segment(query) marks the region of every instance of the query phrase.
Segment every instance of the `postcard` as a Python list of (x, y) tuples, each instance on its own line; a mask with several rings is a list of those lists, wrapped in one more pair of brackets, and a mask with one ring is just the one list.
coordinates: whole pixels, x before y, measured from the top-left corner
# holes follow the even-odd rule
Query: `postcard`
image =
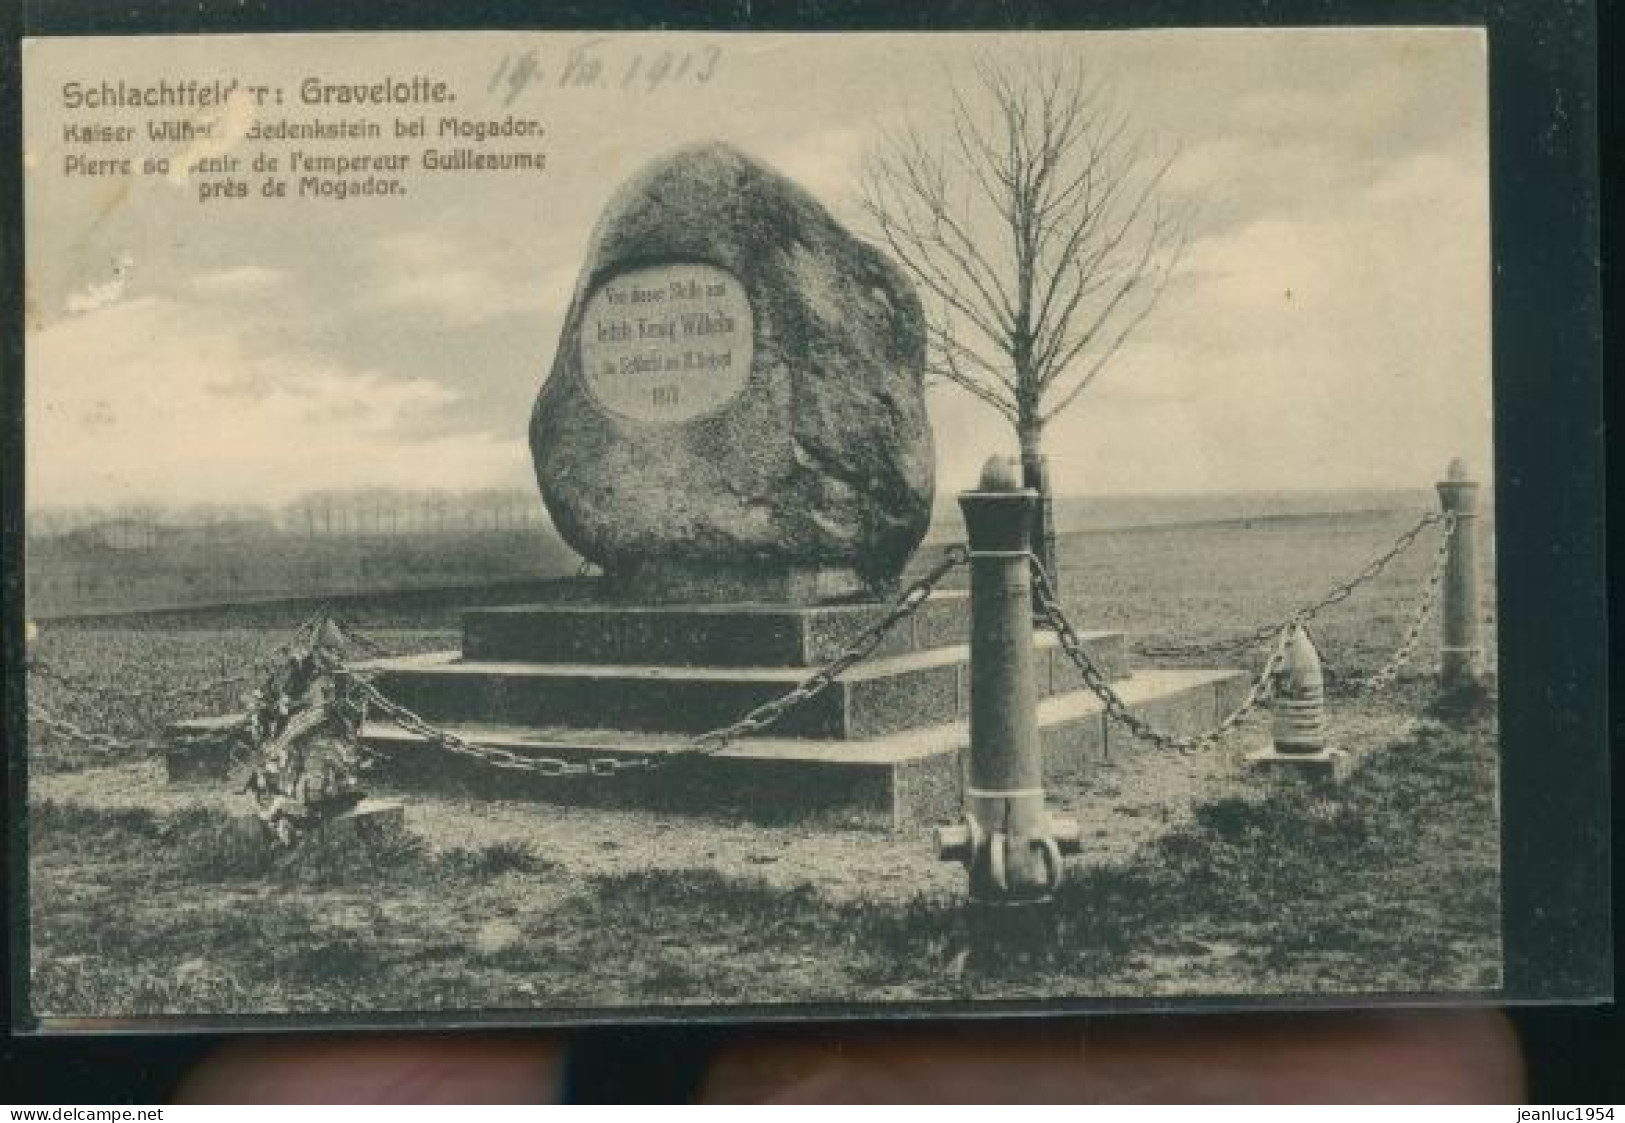
[[(1601, 822), (1601, 683), (1529, 671), (1536, 618), (1570, 603), (1597, 554), (1580, 517), (1542, 539), (1531, 485), (1593, 447), (1559, 440), (1540, 464), (1520, 450), (1532, 372), (1497, 368), (1532, 323), (1507, 292), (1529, 278), (1503, 228), (1490, 93), (1496, 38), (1482, 26), (866, 32), (508, 30), (33, 36), (22, 43), (24, 579), (15, 610), (13, 818), (24, 825), (13, 895), (19, 1019), (39, 1030), (865, 1016), (1230, 1006), (1480, 1003), (1607, 996), (1605, 908), (1564, 980), (1545, 985), (1521, 948), (1539, 894), (1564, 892), (1531, 859), (1530, 769), (1580, 802), (1564, 830)], [(1575, 725), (1533, 737), (1530, 707), (1568, 681)], [(1531, 576), (1539, 542), (1573, 545), (1570, 592)], [(1575, 896), (1607, 884), (1599, 851), (1571, 851)], [(1575, 630), (1576, 676), (1601, 648)]]

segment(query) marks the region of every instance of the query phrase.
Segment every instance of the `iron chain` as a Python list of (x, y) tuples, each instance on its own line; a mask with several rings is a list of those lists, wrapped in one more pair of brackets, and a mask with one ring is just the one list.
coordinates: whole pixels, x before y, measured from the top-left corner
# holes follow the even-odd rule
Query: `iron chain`
[(1443, 523), (1448, 536), (1455, 526), (1455, 514), (1433, 512), (1422, 516), (1419, 521), (1400, 535), (1388, 549), (1374, 559), (1357, 574), (1335, 586), (1316, 602), (1299, 609), (1278, 622), (1260, 627), (1239, 637), (1207, 643), (1142, 648), (1143, 653), (1151, 656), (1213, 655), (1257, 647), (1292, 624), (1307, 625), (1326, 609), (1347, 599), (1355, 592), (1381, 575), (1393, 561), (1408, 550), (1428, 527)]
[(189, 734), (175, 730), (168, 731), (163, 739), (123, 737), (107, 733), (87, 730), (71, 720), (53, 713), (37, 702), (30, 702), (28, 720), (53, 735), (71, 743), (105, 754), (136, 752), (161, 753), (173, 748), (176, 740), (186, 741), (217, 737), (223, 732), (234, 732), (240, 725)]
[(937, 585), (953, 570), (969, 560), (969, 551), (965, 546), (957, 544), (947, 548), (942, 559), (929, 571), (911, 583), (883, 617), (858, 636), (838, 656), (787, 693), (752, 710), (735, 722), (699, 735), (688, 742), (687, 755), (706, 755), (719, 751), (738, 738), (758, 732), (774, 723), (788, 711), (818, 695), (854, 665), (867, 659), (895, 626), (919, 611)]
[[(56, 683), (71, 694), (128, 702), (140, 702), (156, 700), (192, 700), (210, 695), (228, 686), (244, 685), (259, 678), (259, 670), (241, 671), (194, 683), (170, 687), (159, 687), (151, 689), (128, 689), (86, 682), (69, 676), (49, 664), (36, 659), (29, 666), (30, 673)], [(277, 657), (273, 654), (260, 662), (267, 665)]]
[[(124, 702), (189, 699), (207, 696), (225, 687), (253, 682), (278, 661), (307, 645), (320, 624), (320, 616), (313, 616), (299, 625), (289, 639), (256, 661), (252, 669), (177, 687), (134, 690), (86, 682), (58, 671), (55, 667), (35, 657), (28, 660), (28, 673), (60, 685), (69, 695), (100, 700), (111, 699)], [(246, 728), (247, 718), (244, 714), (234, 726), (191, 732), (169, 727), (161, 735), (127, 736), (88, 729), (46, 707), (38, 698), (29, 698), (28, 719), (31, 724), (68, 743), (106, 755), (140, 753), (161, 754), (174, 747), (175, 743), (216, 737)]]
[(1040, 610), (1057, 637), (1064, 651), (1080, 672), (1088, 689), (1101, 701), (1109, 718), (1126, 728), (1132, 735), (1161, 749), (1176, 751), (1189, 755), (1208, 748), (1224, 736), (1269, 696), (1274, 680), (1284, 664), (1286, 644), (1291, 624), (1283, 625), (1274, 640), (1265, 663), (1239, 704), (1212, 729), (1192, 737), (1180, 738), (1155, 729), (1149, 722), (1135, 714), (1111, 685), (1109, 679), (1090, 654), (1062, 608), (1048, 576), (1034, 556), (1031, 562)]
[(257, 659), (248, 669), (229, 673), (206, 680), (177, 686), (130, 689), (84, 681), (65, 673), (38, 657), (31, 657), (26, 664), (29, 674), (54, 682), (70, 693), (81, 696), (130, 702), (145, 702), (155, 700), (186, 700), (207, 696), (225, 687), (258, 681), (268, 670), (293, 653), (307, 648), (323, 617), (318, 614), (307, 619), (297, 627), (290, 638)]
[(601, 776), (642, 769), (647, 765), (643, 759), (626, 760), (602, 759), (583, 762), (567, 761), (560, 759), (522, 755), (497, 746), (480, 745), (430, 723), (406, 707), (390, 699), (368, 680), (347, 671), (345, 675), (365, 706), (375, 707), (402, 729), (423, 738), (443, 750), (479, 761), (491, 767), (552, 777), (572, 775), (590, 775)]
[[(1186, 654), (1234, 651), (1271, 642), (1267, 659), (1238, 706), (1210, 731), (1182, 739), (1157, 730), (1131, 710), (1090, 655), (1064, 611), (1049, 577), (1036, 557), (1030, 558), (1040, 611), (1088, 687), (1101, 701), (1109, 717), (1138, 738), (1163, 749), (1193, 753), (1212, 746), (1266, 699), (1285, 658), (1285, 644), (1292, 626), (1305, 624), (1381, 575), (1395, 558), (1408, 550), (1427, 527), (1442, 522), (1443, 532), (1432, 571), (1413, 619), (1400, 645), (1379, 671), (1350, 685), (1357, 690), (1378, 690), (1389, 686), (1414, 656), (1421, 633), (1437, 602), (1457, 524), (1454, 514), (1427, 514), (1357, 574), (1282, 621), (1230, 640), (1166, 650)], [(435, 725), (383, 694), (364, 672), (341, 672), (361, 705), (374, 707), (404, 729), (456, 754), (473, 758), (493, 767), (551, 777), (616, 775), (626, 772), (651, 770), (675, 758), (716, 754), (737, 740), (770, 728), (788, 712), (818, 696), (854, 666), (869, 658), (892, 629), (919, 611), (943, 578), (970, 559), (966, 546), (954, 544), (932, 568), (910, 584), (887, 611), (834, 658), (784, 694), (758, 706), (730, 724), (699, 734), (661, 756), (573, 761), (519, 754), (501, 747), (477, 744)], [(133, 700), (197, 697), (257, 678), (268, 665), (313, 641), (326, 617), (319, 614), (301, 624), (292, 638), (258, 661), (254, 669), (166, 690), (130, 690), (81, 682), (36, 659), (29, 669), (79, 694)], [(104, 752), (168, 747), (158, 742), (133, 740), (88, 730), (35, 704), (29, 718), (59, 737)], [(381, 655), (382, 647), (366, 639), (362, 645)]]

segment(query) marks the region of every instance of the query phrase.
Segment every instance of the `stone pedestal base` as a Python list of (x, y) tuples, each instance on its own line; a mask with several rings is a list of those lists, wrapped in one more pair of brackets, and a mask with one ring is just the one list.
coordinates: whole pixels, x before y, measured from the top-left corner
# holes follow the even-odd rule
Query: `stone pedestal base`
[(1348, 778), (1352, 761), (1346, 752), (1336, 749), (1327, 749), (1311, 753), (1281, 753), (1272, 746), (1249, 754), (1244, 760), (1244, 767), (1248, 772), (1279, 775), (1296, 775), (1320, 781), (1338, 783)]

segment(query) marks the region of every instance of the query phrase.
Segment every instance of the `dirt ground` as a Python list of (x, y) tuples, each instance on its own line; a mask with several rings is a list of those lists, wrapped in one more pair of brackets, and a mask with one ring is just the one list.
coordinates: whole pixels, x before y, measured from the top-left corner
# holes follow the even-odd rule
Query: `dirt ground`
[[(409, 826), (435, 848), (472, 850), (503, 843), (523, 843), (582, 878), (701, 867), (729, 876), (749, 876), (779, 887), (810, 886), (832, 901), (911, 898), (924, 893), (963, 890), (963, 868), (936, 859), (928, 831), (893, 833), (829, 829), (816, 826), (734, 824), (627, 809), (580, 808), (548, 803), (435, 797), (418, 789), (400, 794), (383, 787), (374, 794), (406, 803)], [(1249, 794), (1259, 782), (1242, 776), (1241, 756), (1268, 743), (1267, 715), (1254, 715), (1213, 750), (1190, 756), (1145, 749), (1118, 754), (1067, 787), (1050, 791), (1051, 808), (1074, 817), (1083, 826), (1084, 852), (1071, 861), (1080, 867), (1121, 863), (1147, 842), (1189, 818), (1193, 803)], [(40, 775), (31, 780), (32, 798), (107, 808), (142, 808), (168, 813), (199, 806), (241, 811), (247, 803), (215, 782), (168, 783), (161, 760), (144, 760), (108, 768)], [(1340, 746), (1357, 757), (1403, 736), (1415, 719), (1366, 706), (1340, 708), (1333, 718)]]
[[(1485, 992), (1499, 979), (1492, 772), (1462, 799), (1460, 772), (1412, 779), (1386, 755), (1418, 752), (1418, 719), (1366, 706), (1344, 708), (1333, 716), (1343, 744), (1366, 758), (1345, 809), (1308, 789), (1243, 776), (1238, 757), (1263, 736), (1257, 720), (1214, 752), (1194, 757), (1138, 751), (1104, 766), (1054, 800), (1084, 823), (1085, 854), (1070, 861), (1047, 961), (1036, 971), (980, 970), (968, 958), (963, 870), (934, 858), (927, 835), (726, 824), (633, 811), (405, 796), (410, 848), (347, 856), (357, 864), (296, 879), (216, 872), (185, 824), (232, 807), (230, 795), (209, 784), (169, 785), (153, 763), (40, 776), (32, 798), (47, 824), (34, 868), (35, 991), (43, 1013), (148, 1015), (391, 1008), (516, 1011), (596, 1006), (1195, 994)], [(1395, 805), (1394, 786), (1419, 793), (1416, 806)]]

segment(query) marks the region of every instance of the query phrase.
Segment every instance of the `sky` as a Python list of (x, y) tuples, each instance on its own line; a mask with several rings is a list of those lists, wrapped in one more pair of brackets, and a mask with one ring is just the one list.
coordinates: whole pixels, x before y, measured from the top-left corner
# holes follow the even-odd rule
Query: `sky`
[[(1010, 35), (567, 35), (468, 33), (28, 41), (24, 55), (27, 293), (26, 467), (28, 504), (280, 503), (313, 488), (530, 486), (527, 417), (552, 360), (592, 226), (615, 187), (650, 159), (688, 142), (717, 139), (739, 146), (801, 183), (859, 235), (874, 236), (857, 205), (861, 166), (886, 129), (905, 123), (940, 131), (949, 83), (967, 80), (973, 61), (1059, 51), (1099, 78), (1157, 151), (1176, 155), (1165, 191), (1193, 211), (1190, 245), (1173, 285), (1110, 367), (1045, 435), (1061, 493), (1178, 493), (1427, 486), (1456, 455), (1487, 475), (1491, 464), (1490, 273), (1484, 37), (1472, 29), (1244, 30)], [(222, 77), (285, 88), (288, 101), (259, 118), (315, 119), (295, 97), (301, 81), (362, 82), (420, 73), (449, 83), (463, 118), (525, 117), (546, 126), (546, 173), (411, 174), (399, 199), (199, 202), (187, 176), (64, 177), (66, 122), (144, 123), (151, 111), (64, 109), (64, 83)], [(931, 390), (940, 492), (968, 487), (989, 455), (1016, 451), (1008, 423), (961, 390)], [(556, 80), (571, 52), (587, 44), (611, 75), (685, 53), (709, 80), (562, 89)], [(532, 50), (542, 76), (517, 92), (506, 80)], [(402, 151), (385, 120), (385, 138), (355, 151)]]

